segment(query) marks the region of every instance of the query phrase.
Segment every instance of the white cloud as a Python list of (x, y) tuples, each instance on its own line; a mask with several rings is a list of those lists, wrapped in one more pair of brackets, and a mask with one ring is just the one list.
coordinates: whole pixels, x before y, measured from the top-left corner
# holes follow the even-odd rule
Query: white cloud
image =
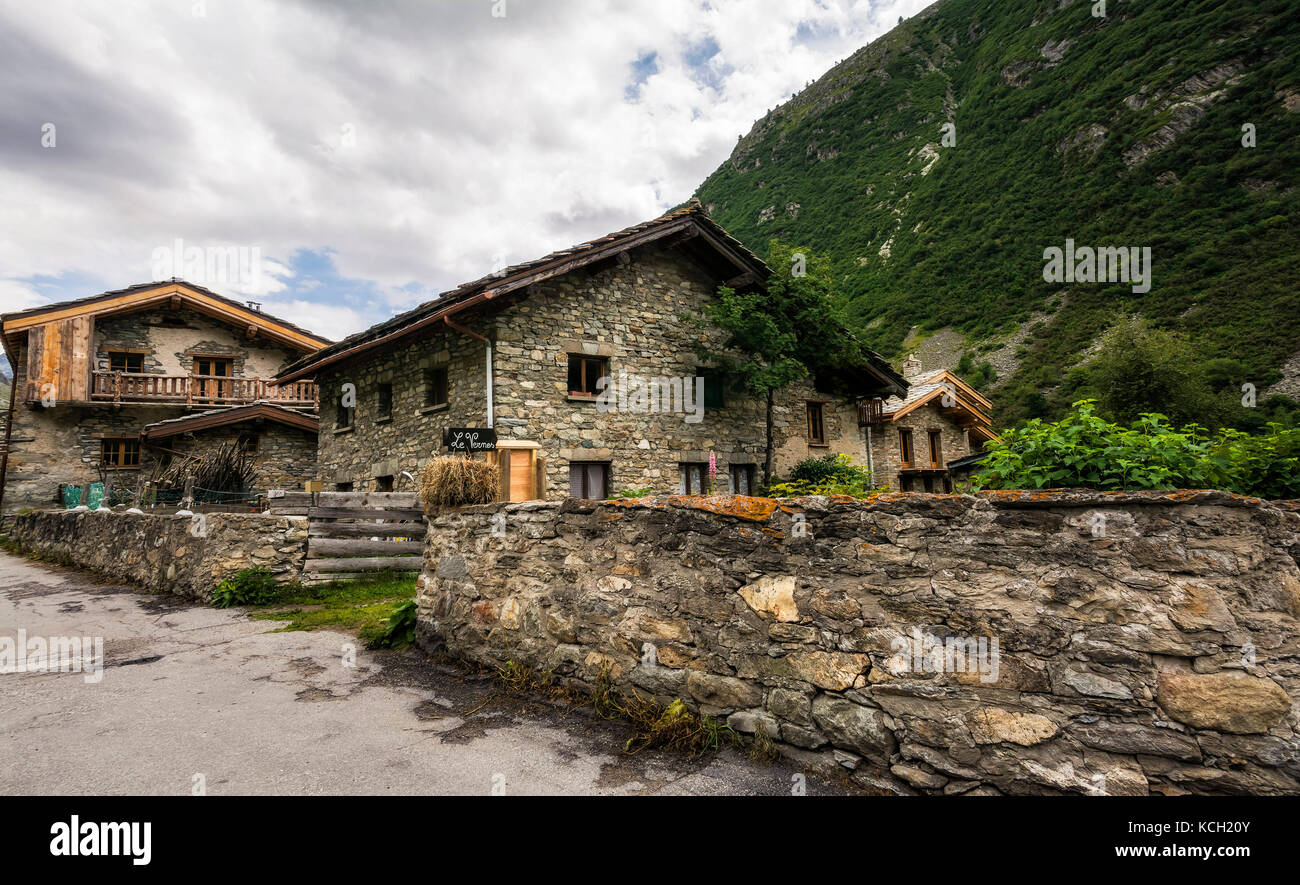
[[(30, 305), (41, 294), (17, 281), (38, 275), (87, 277), (114, 288), (150, 279), (152, 252), (180, 237), (188, 244), (257, 246), (265, 258), (286, 263), (296, 250), (331, 251), (340, 276), (373, 282), (373, 295), (344, 299), (326, 283), (290, 306), (289, 318), (336, 337), (490, 270), (497, 255), (516, 262), (652, 217), (687, 198), (757, 117), (929, 0), (744, 0), (705, 3), (698, 0), (506, 0), (506, 18), (492, 17), (493, 1), (372, 3), (239, 0), (105, 4), (45, 0), (0, 9), (0, 66), (7, 84), (0, 115), (0, 312)], [(651, 52), (658, 67), (630, 100), (634, 61)], [(719, 48), (705, 70), (690, 66), (687, 55), (710, 42)], [(40, 147), (41, 125), (57, 124), (56, 147)]]

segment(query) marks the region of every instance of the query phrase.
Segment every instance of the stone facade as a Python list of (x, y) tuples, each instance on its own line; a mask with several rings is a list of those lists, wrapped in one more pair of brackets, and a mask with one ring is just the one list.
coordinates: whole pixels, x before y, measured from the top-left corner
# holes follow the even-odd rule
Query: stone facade
[[(494, 426), (503, 445), (536, 443), (545, 481), (540, 497), (554, 499), (568, 495), (570, 463), (591, 461), (609, 463), (609, 492), (643, 487), (670, 494), (679, 491), (679, 465), (707, 463), (711, 452), (717, 456), (716, 491), (728, 491), (729, 465), (751, 465), (761, 481), (765, 444), (763, 403), (726, 390), (722, 407), (707, 409), (700, 423), (686, 422), (682, 413), (601, 412), (596, 402), (570, 397), (567, 371), (570, 354), (600, 358), (609, 377), (694, 378), (701, 366), (693, 346), (704, 333), (682, 317), (700, 311), (716, 290), (716, 281), (672, 248), (650, 246), (627, 253), (631, 260), (591, 274), (583, 269), (536, 284), (528, 297), (458, 316), (457, 323), (493, 341)], [(421, 338), (404, 340), (353, 362), (317, 371), (321, 392), (320, 476), (327, 489), (348, 486), (357, 490), (375, 489), (375, 478), (417, 472), (429, 457), (442, 453), (442, 432), (449, 427), (485, 427), (487, 420), (486, 346), (480, 340), (442, 325)], [(852, 404), (818, 392), (805, 382), (785, 390), (776, 404), (774, 468), (778, 475), (805, 457), (842, 452), (865, 464), (866, 441)], [(449, 402), (437, 410), (424, 407), (425, 371), (447, 369)], [(808, 439), (806, 404), (810, 400), (824, 403), (825, 445), (812, 445)], [(353, 426), (339, 430), (340, 398), (346, 384), (355, 384), (357, 400)], [(391, 418), (378, 416), (380, 385), (391, 385)]]
[(1285, 506), (1221, 493), (1002, 493), (975, 496), (885, 495), (871, 501), (678, 497), (625, 502), (541, 502), (465, 508), (430, 518), (424, 571), (418, 582), (419, 642), (483, 664), (522, 662), (590, 685), (604, 667), (619, 685), (667, 700), (679, 698), (745, 732), (764, 729), (784, 754), (811, 767), (845, 771), (869, 790), (903, 794), (1300, 794), (1300, 667), (1300, 513)]
[(85, 568), (113, 579), (128, 581), (146, 590), (174, 593), (206, 602), (221, 581), (244, 569), (259, 566), (267, 568), (285, 582), (297, 581), (306, 558), (308, 529), (306, 517), (210, 513), (191, 517), (151, 513), (137, 514), (103, 511), (39, 511), (17, 514), (8, 537), (26, 551)]
[[(13, 355), (17, 396), (4, 498), (4, 511), (56, 506), (60, 485), (100, 481), (101, 440), (107, 437), (137, 438), (143, 426), (188, 413), (186, 404), (161, 404), (60, 402), (49, 408), (22, 400), (27, 389), (27, 348), (21, 344)], [(276, 344), (246, 337), (243, 332), (188, 308), (161, 308), (101, 318), (94, 324), (92, 368), (96, 371), (109, 371), (111, 350), (142, 351), (144, 373), (180, 376), (192, 371), (194, 354), (230, 357), (233, 377), (271, 378), (300, 354)], [(114, 486), (134, 488), (151, 473), (162, 453), (142, 446), (138, 469), (114, 469)], [(301, 465), (305, 454), (299, 449), (293, 457)], [(314, 472), (297, 475), (295, 486)]]
[(927, 488), (924, 479), (919, 476), (911, 480), (911, 488), (905, 488), (900, 439), (900, 431), (911, 430), (913, 450), (913, 467), (929, 467), (931, 457), (929, 435), (931, 431), (938, 431), (940, 435), (941, 464), (976, 453), (969, 434), (940, 408), (928, 403), (911, 411), (896, 421), (887, 421), (871, 428), (871, 464), (876, 484), (896, 491), (950, 491), (937, 476), (931, 480), (931, 488)]
[(250, 437), (256, 437), (257, 447), (253, 459), (255, 472), (252, 484), (254, 489), (301, 489), (306, 481), (313, 479), (316, 475), (317, 434), (309, 431), (271, 421), (257, 422), (250, 421), (223, 427), (197, 431), (180, 437), (168, 438), (160, 442), (161, 447), (185, 454), (193, 453), (225, 443), (237, 443)]

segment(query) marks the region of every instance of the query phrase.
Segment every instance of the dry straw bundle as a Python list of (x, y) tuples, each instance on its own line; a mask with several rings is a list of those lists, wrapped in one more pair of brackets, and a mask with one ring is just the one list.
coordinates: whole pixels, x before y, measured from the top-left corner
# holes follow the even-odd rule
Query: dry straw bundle
[(486, 504), (496, 500), (499, 488), (499, 475), (495, 466), (487, 462), (460, 457), (443, 457), (434, 457), (426, 464), (421, 473), (420, 498), (427, 507), (438, 507)]

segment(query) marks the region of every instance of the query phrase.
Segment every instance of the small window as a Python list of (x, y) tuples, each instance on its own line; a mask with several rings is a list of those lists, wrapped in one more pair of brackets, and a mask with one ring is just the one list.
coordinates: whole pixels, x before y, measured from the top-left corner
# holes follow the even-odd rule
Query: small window
[(697, 377), (704, 377), (704, 400), (703, 405), (705, 409), (720, 409), (725, 407), (725, 389), (724, 378), (719, 370), (700, 367), (696, 368)]
[(352, 482), (335, 483), (335, 490), (339, 492), (352, 492), (354, 487)]
[(609, 464), (604, 462), (571, 462), (569, 468), (570, 497), (592, 500), (602, 500), (608, 497)]
[(376, 477), (375, 482), (375, 492), (392, 492), (394, 489), (394, 477), (390, 475), (384, 476)]
[(336, 428), (341, 430), (353, 427), (355, 412), (355, 406), (350, 407), (343, 405), (343, 399), (341, 395), (338, 401), (336, 421)]
[(384, 382), (377, 385), (377, 412), (376, 416), (378, 420), (390, 419), (392, 415), (393, 395), (393, 390), (391, 382)]
[(109, 355), (110, 371), (129, 373), (142, 373), (144, 354), (121, 351), (110, 351)]
[(705, 463), (696, 463), (684, 462), (679, 464), (679, 494), (688, 495), (701, 495), (710, 493), (709, 465)]
[(807, 419), (808, 439), (811, 444), (825, 445), (825, 434), (823, 408), (823, 404), (819, 402), (807, 402)]
[(933, 430), (928, 433), (930, 452), (930, 459), (931, 467), (938, 468), (943, 466), (941, 431)]
[(730, 491), (734, 494), (747, 496), (754, 495), (756, 471), (756, 466), (752, 464), (732, 464), (729, 468)]
[(448, 401), (448, 373), (446, 368), (432, 368), (424, 370), (424, 408), (431, 408), (446, 405)]
[(256, 454), (259, 449), (259, 437), (255, 434), (250, 434), (240, 437), (238, 444), (239, 450), (246, 454)]
[(909, 429), (899, 429), (900, 447), (900, 458), (902, 467), (911, 467), (913, 463), (913, 444), (912, 431)]
[(101, 467), (114, 469), (135, 468), (140, 465), (140, 443), (138, 439), (106, 438), (101, 440)]
[(598, 381), (603, 377), (607, 377), (607, 359), (574, 355), (570, 355), (568, 362), (568, 389), (571, 396), (595, 397), (600, 391)]

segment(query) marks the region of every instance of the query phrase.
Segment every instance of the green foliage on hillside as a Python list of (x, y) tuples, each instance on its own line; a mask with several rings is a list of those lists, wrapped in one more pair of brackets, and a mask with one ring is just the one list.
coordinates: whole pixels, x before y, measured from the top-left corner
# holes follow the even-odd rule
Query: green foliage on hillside
[[(760, 121), (697, 193), (716, 219), (753, 248), (776, 236), (829, 254), (867, 344), (897, 358), (913, 325), (923, 333), (950, 325), (978, 343), (1036, 321), (1014, 376), (997, 379), (998, 424), (1009, 425), (1035, 414), (1060, 415), (1080, 392), (1061, 382), (1121, 311), (1145, 317), (1154, 327), (1182, 331), (1203, 360), (1229, 360), (1235, 388), (1248, 381), (1262, 390), (1280, 377), (1277, 368), (1300, 344), (1300, 76), (1296, 59), (1300, 22), (1291, 0), (1223, 3), (1218, 0), (1111, 0), (1106, 19), (1093, 19), (1088, 1), (1057, 8), (1057, 0), (947, 0), (860, 51)], [(1063, 247), (1068, 237), (1081, 246), (1151, 247), (1153, 270), (1150, 292), (1134, 293), (1130, 284), (1045, 283), (1043, 249)], [(1257, 147), (1243, 147), (1243, 123), (1255, 126)], [(956, 146), (944, 146), (943, 123), (955, 123)], [(1137, 160), (1136, 153), (1166, 140), (1170, 142)]]
[(1289, 499), (1300, 497), (1300, 429), (1273, 424), (1257, 436), (1226, 428), (1213, 435), (1197, 424), (1174, 428), (1162, 414), (1145, 414), (1128, 427), (1106, 421), (1094, 413), (1094, 403), (1085, 400), (1075, 404), (1060, 422), (1046, 423), (1035, 418), (1001, 436), (973, 479), (977, 487), (997, 489), (1086, 488), (1105, 490), (1139, 490), (1211, 488), (1268, 498)]

